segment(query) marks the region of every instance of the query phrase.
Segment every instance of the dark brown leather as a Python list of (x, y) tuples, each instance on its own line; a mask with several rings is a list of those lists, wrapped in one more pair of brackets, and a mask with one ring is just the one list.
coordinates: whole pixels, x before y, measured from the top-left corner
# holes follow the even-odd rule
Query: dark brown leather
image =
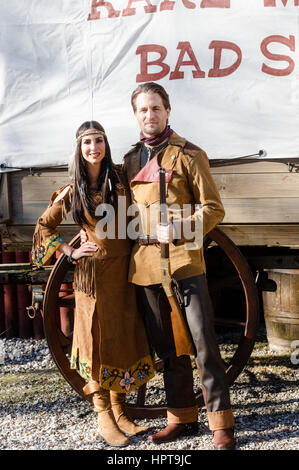
[(179, 424), (173, 423), (168, 424), (163, 430), (159, 432), (149, 436), (148, 439), (156, 444), (164, 443), (173, 441), (182, 436), (189, 436), (194, 435), (198, 433), (198, 422), (193, 422), (191, 423), (183, 423)]
[(157, 238), (152, 237), (148, 236), (143, 236), (145, 237), (141, 237), (137, 240), (139, 245), (144, 245), (159, 244), (159, 242)]
[(213, 431), (214, 441), (214, 449), (217, 450), (234, 450), (235, 448), (234, 430), (235, 429), (231, 428), (229, 429), (225, 429)]

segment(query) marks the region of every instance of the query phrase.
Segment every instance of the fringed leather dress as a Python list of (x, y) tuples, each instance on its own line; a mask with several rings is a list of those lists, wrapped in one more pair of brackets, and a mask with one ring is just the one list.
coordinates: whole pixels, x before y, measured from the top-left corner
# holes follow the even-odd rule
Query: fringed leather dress
[[(74, 286), (76, 306), (75, 312), (72, 351), (70, 367), (77, 370), (86, 381), (97, 380), (101, 387), (119, 392), (129, 392), (138, 388), (149, 380), (154, 374), (153, 363), (142, 318), (136, 307), (135, 287), (127, 281), (129, 258), (130, 260), (131, 243), (125, 236), (127, 218), (121, 220), (126, 224), (121, 227), (119, 221), (124, 214), (116, 214), (116, 225), (117, 238), (99, 238), (98, 222), (100, 218), (92, 217), (86, 212), (87, 223), (83, 228), (87, 231), (88, 240), (97, 243), (98, 249), (92, 257), (83, 257), (76, 262), (74, 277)], [(32, 257), (34, 263), (39, 266), (50, 264), (52, 256), (64, 241), (56, 229), (70, 210), (73, 187), (72, 183), (57, 191), (52, 195), (50, 204), (41, 217), (38, 219), (34, 235)], [(127, 200), (124, 186), (119, 182), (117, 186), (117, 193), (125, 204), (122, 208), (126, 212)], [(102, 200), (101, 193), (93, 191), (96, 204), (100, 204)]]

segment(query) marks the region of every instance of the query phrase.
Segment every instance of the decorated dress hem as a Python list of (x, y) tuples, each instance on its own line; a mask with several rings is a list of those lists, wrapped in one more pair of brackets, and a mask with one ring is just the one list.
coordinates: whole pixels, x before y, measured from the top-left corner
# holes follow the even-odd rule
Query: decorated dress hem
[[(148, 355), (138, 361), (133, 365), (125, 369), (118, 367), (113, 367), (105, 364), (101, 365), (99, 373), (99, 383), (100, 387), (118, 392), (127, 393), (136, 390), (151, 379), (155, 374), (152, 359), (150, 355)], [(70, 369), (77, 369), (81, 377), (89, 381), (92, 380), (92, 365), (91, 361), (83, 360), (73, 352), (71, 362)]]

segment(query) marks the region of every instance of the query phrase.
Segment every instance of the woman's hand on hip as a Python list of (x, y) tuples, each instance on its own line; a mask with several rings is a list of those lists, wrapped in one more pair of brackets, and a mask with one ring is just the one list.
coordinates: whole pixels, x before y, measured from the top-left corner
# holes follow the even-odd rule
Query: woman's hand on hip
[(72, 255), (71, 255), (74, 260), (77, 260), (83, 257), (89, 257), (93, 256), (96, 251), (98, 250), (98, 246), (93, 242), (88, 242), (88, 241), (80, 245), (80, 247), (74, 250), (73, 249)]

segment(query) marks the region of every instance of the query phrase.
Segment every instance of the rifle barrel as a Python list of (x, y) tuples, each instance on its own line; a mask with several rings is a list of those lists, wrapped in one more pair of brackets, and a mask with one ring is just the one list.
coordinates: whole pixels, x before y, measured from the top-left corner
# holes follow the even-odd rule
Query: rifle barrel
[[(165, 169), (161, 167), (159, 170), (160, 193), (160, 224), (163, 225), (168, 225), (168, 216), (166, 200), (166, 192), (165, 175), (166, 173)], [(169, 244), (165, 244), (161, 243), (160, 245), (161, 251), (161, 257), (164, 258), (169, 258)]]

